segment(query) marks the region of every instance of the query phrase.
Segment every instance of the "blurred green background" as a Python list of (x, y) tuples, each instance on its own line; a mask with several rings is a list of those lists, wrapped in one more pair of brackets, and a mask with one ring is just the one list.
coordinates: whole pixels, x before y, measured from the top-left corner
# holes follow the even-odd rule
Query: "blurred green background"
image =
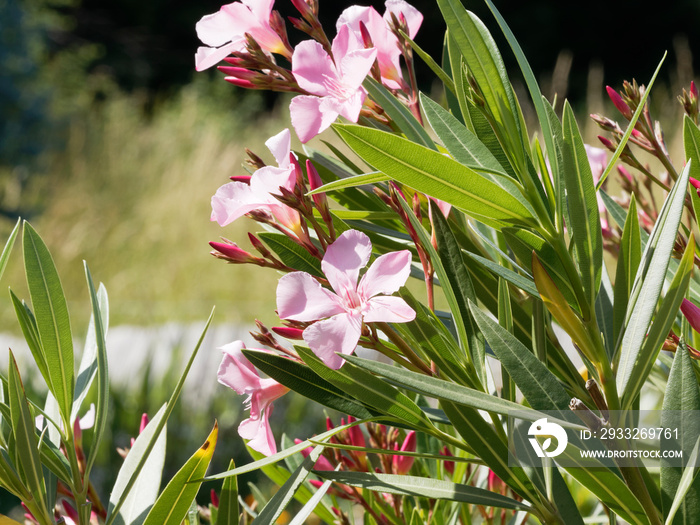
[[(194, 28), (199, 17), (218, 10), (220, 2), (104, 0), (0, 0), (0, 238), (6, 238), (19, 215), (32, 223), (52, 251), (66, 290), (76, 340), (83, 340), (90, 310), (81, 260), (87, 260), (95, 279), (104, 282), (110, 296), (111, 326), (122, 335), (109, 350), (113, 364), (131, 373), (129, 381), (115, 382), (112, 395), (111, 445), (104, 447), (96, 477), (104, 498), (121, 462), (114, 447), (125, 447), (137, 431), (141, 412), (154, 413), (170, 394), (203, 321), (216, 304), (215, 329), (202, 348), (201, 365), (170, 425), (167, 476), (171, 476), (203, 440), (217, 417), (222, 430), (212, 470), (223, 471), (232, 457), (240, 464), (248, 459), (235, 429), (242, 416), (241, 397), (217, 384), (199, 396), (202, 383), (214, 383), (220, 353), (215, 348), (247, 333), (257, 317), (270, 326), (278, 322), (274, 312), (275, 274), (255, 267), (226, 265), (210, 256), (207, 242), (223, 236), (249, 246), (244, 234), (252, 223), (243, 219), (223, 229), (209, 221), (211, 195), (233, 175), (243, 174), (244, 146), (270, 160), (263, 141), (288, 126), (287, 99), (233, 88), (216, 71), (194, 74), (193, 56), (198, 44)], [(582, 121), (589, 112), (613, 112), (603, 96), (606, 82), (618, 88), (624, 77), (647, 81), (665, 49), (671, 52), (652, 100), (657, 117), (676, 123), (682, 113), (674, 97), (693, 77), (700, 4), (693, 1), (674, 2), (652, 16), (632, 2), (588, 2), (563, 6), (560, 2), (503, 0), (497, 3), (522, 44), (548, 96), (570, 94)], [(289, 395), (277, 402), (272, 424), (278, 435), (306, 437), (325, 428), (321, 409), (309, 407), (303, 399)], [(0, 331), (22, 360), (25, 379), (33, 375), (28, 351), (11, 336), (20, 334), (8, 299), (0, 303)], [(416, 41), (437, 57), (443, 25), (431, 0), (411, 2), (424, 12), (431, 31), (420, 32)], [(27, 298), (20, 251), (17, 247), (3, 280), (21, 297)], [(320, 1), (330, 34), (338, 13), (351, 3)], [(419, 64), (422, 90), (433, 91), (432, 76)], [(496, 34), (495, 26), (479, 1), (466, 4), (480, 14)], [(120, 359), (132, 347), (144, 348), (142, 359)], [(587, 140), (594, 143), (597, 130), (589, 121), (584, 127)], [(294, 14), (291, 3), (278, 0), (276, 7), (286, 15)], [(17, 503), (0, 493), (0, 513)], [(36, 377), (28, 382), (38, 400), (43, 395)], [(673, 148), (680, 148), (678, 139), (666, 135)], [(292, 43), (302, 38), (289, 28)], [(515, 62), (501, 45), (509, 65)], [(309, 410), (316, 410), (319, 417), (309, 417)], [(383, 2), (373, 2), (382, 13)]]

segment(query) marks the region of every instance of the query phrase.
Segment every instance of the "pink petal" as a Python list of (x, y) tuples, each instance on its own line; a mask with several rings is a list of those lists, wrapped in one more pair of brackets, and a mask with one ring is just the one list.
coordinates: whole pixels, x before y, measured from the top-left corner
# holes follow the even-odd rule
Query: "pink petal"
[(367, 302), (363, 311), (363, 319), (365, 323), (378, 322), (401, 323), (411, 321), (415, 319), (415, 312), (401, 297), (387, 296), (378, 296), (372, 298)]
[(371, 254), (372, 246), (369, 237), (365, 234), (356, 230), (348, 230), (339, 236), (327, 249), (322, 262), (322, 269), (332, 287), (341, 298), (356, 290), (360, 269), (366, 265)]
[(256, 370), (253, 366), (245, 357), (241, 351), (246, 347), (242, 341), (235, 341), (219, 348), (224, 355), (218, 371), (217, 378), (220, 383), (233, 389), (239, 394), (249, 393), (250, 394), (255, 390), (260, 388), (260, 378)]
[(307, 142), (329, 127), (336, 119), (339, 113), (328, 106), (321, 107), (324, 99), (313, 96), (298, 96), (291, 100), (290, 107), (291, 121), (297, 135), (302, 143)]
[[(392, 461), (393, 470), (395, 474), (404, 475), (409, 472), (416, 458), (412, 456), (393, 456)], [(416, 450), (417, 439), (415, 431), (410, 431), (407, 435), (402, 445), (400, 450), (404, 452), (415, 452)]]
[[(268, 194), (281, 195), (279, 188), (282, 187), (292, 192), (296, 181), (296, 175), (292, 166), (284, 167), (265, 166), (257, 170), (251, 178), (250, 183), (253, 192), (258, 195), (264, 195)], [(275, 199), (271, 199), (270, 202), (280, 202)]]
[(244, 421), (239, 425), (238, 430), (239, 435), (244, 439), (249, 439), (248, 446), (266, 456), (274, 455), (277, 451), (275, 440), (269, 422), (269, 417), (272, 410), (272, 405), (269, 405), (267, 410), (260, 419), (256, 419), (250, 418)]
[(380, 293), (388, 295), (395, 293), (400, 287), (404, 285), (410, 274), (411, 254), (407, 249), (403, 251), (388, 253), (381, 256), (375, 260), (363, 277), (358, 287), (358, 292), (361, 297), (366, 300)]
[(279, 318), (307, 322), (332, 316), (345, 311), (338, 297), (328, 290), (323, 288), (312, 276), (304, 272), (293, 272), (282, 277), (278, 283), (277, 292), (277, 307)]
[(409, 31), (410, 38), (413, 39), (417, 33), (423, 21), (423, 16), (420, 11), (403, 0), (386, 0), (385, 4), (386, 8), (384, 19), (387, 23), (391, 22), (391, 13), (395, 13), (398, 19), (400, 13), (404, 14)]
[(338, 369), (344, 364), (344, 360), (335, 353), (340, 353), (348, 355), (354, 351), (361, 334), (361, 316), (357, 313), (345, 313), (334, 316), (329, 319), (317, 322), (305, 329), (303, 335), (306, 342), (311, 350), (331, 369)]
[(353, 91), (359, 89), (371, 69), (377, 56), (377, 50), (373, 48), (371, 49), (361, 49), (353, 51), (344, 56), (340, 61), (339, 69), (344, 89)]
[(218, 47), (230, 42), (234, 39), (240, 39), (243, 35), (239, 30), (239, 25), (234, 16), (224, 9), (228, 6), (223, 6), (218, 12), (203, 16), (196, 25), (197, 36), (201, 41), (209, 46)]
[(334, 80), (338, 80), (338, 74), (334, 63), (321, 44), (312, 40), (307, 40), (298, 44), (295, 49), (292, 58), (292, 72), (300, 87), (312, 94), (323, 96), (328, 94), (327, 83), (329, 79)]
[(607, 151), (603, 149), (591, 146), (585, 144), (585, 148), (592, 171), (594, 182), (597, 183), (607, 166)]
[(273, 155), (281, 169), (282, 168), (286, 168), (290, 166), (289, 157), (291, 149), (291, 135), (289, 129), (285, 128), (284, 130), (267, 140), (265, 144)]
[(260, 387), (251, 394), (250, 401), (250, 416), (255, 419), (259, 418), (265, 411), (272, 402), (289, 392), (289, 388), (282, 385), (272, 378), (260, 379)]
[(236, 40), (217, 48), (207, 47), (199, 47), (195, 56), (195, 65), (196, 71), (203, 71), (217, 64), (222, 60), (233, 52), (240, 50), (244, 43), (243, 40)]
[(227, 225), (247, 213), (262, 206), (265, 202), (270, 200), (269, 194), (266, 198), (260, 196), (253, 192), (250, 185), (239, 182), (230, 182), (220, 187), (212, 198), (211, 203), (212, 209), (211, 220), (217, 222), (222, 227)]
[(366, 97), (366, 92), (364, 88), (360, 88), (346, 98), (342, 99), (334, 98), (329, 96), (322, 98), (319, 107), (320, 112), (325, 115), (328, 122), (321, 130), (322, 131), (331, 125), (336, 119), (339, 114), (353, 122), (357, 122), (362, 108), (363, 103)]

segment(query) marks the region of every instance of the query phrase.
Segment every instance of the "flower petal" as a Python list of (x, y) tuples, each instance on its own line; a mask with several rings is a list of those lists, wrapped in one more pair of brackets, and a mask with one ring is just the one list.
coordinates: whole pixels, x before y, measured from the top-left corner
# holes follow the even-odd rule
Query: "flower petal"
[(400, 287), (404, 285), (410, 274), (411, 254), (407, 249), (403, 251), (388, 253), (381, 256), (375, 260), (363, 277), (358, 287), (358, 293), (360, 297), (366, 300), (380, 293), (388, 295), (395, 293)]
[(691, 326), (696, 332), (700, 332), (700, 308), (690, 301), (684, 298), (680, 308), (683, 314), (688, 320)]
[(267, 409), (259, 419), (250, 418), (241, 422), (238, 428), (238, 432), (241, 437), (249, 440), (248, 445), (253, 449), (267, 456), (274, 455), (277, 451), (276, 444), (272, 430), (269, 424), (269, 417), (272, 410), (272, 405), (268, 405)]
[(312, 94), (320, 96), (328, 95), (327, 82), (330, 79), (338, 80), (338, 74), (335, 66), (331, 58), (320, 43), (312, 40), (307, 40), (298, 44), (295, 49), (292, 58), (292, 72), (300, 87)]
[(331, 369), (338, 369), (344, 364), (344, 360), (335, 353), (340, 353), (348, 355), (354, 351), (361, 334), (362, 323), (360, 314), (354, 312), (340, 314), (323, 321), (318, 321), (304, 330), (303, 336), (310, 349)]
[(260, 388), (260, 378), (258, 373), (254, 367), (245, 357), (241, 351), (246, 347), (242, 341), (235, 341), (219, 348), (224, 355), (217, 374), (217, 378), (220, 383), (233, 389), (239, 394), (249, 393), (250, 394), (255, 390)]
[(366, 304), (363, 314), (363, 319), (365, 323), (378, 322), (402, 323), (414, 320), (416, 313), (402, 298), (391, 296), (378, 296), (370, 299)]
[(371, 254), (372, 245), (368, 235), (356, 230), (348, 230), (339, 236), (336, 241), (328, 247), (322, 261), (322, 269), (332, 287), (339, 296), (346, 298), (356, 290), (360, 269), (366, 265)]
[(223, 6), (218, 12), (203, 16), (196, 25), (196, 30), (198, 38), (204, 43), (209, 46), (218, 47), (235, 39), (239, 39), (244, 35), (239, 32), (239, 25), (234, 17), (224, 8), (228, 6)]
[(289, 154), (291, 150), (291, 134), (288, 128), (285, 128), (284, 130), (267, 140), (265, 144), (273, 155), (277, 162), (280, 168), (286, 168), (290, 166), (289, 158)]
[(240, 39), (228, 43), (218, 48), (210, 47), (199, 47), (195, 56), (195, 67), (196, 71), (203, 71), (217, 64), (222, 60), (233, 52), (239, 50), (244, 44), (244, 40)]
[(334, 122), (339, 113), (327, 105), (322, 107), (322, 102), (325, 98), (320, 98), (313, 96), (302, 96), (295, 97), (291, 102), (290, 107), (291, 121), (297, 135), (302, 143), (306, 143), (326, 129)]
[(230, 182), (220, 187), (212, 198), (211, 203), (212, 209), (211, 220), (217, 222), (222, 227), (229, 224), (238, 218), (251, 211), (272, 203), (281, 204), (276, 200), (269, 202), (274, 198), (267, 195), (267, 197), (256, 194), (253, 190), (250, 185), (240, 182)]
[(281, 277), (277, 289), (277, 307), (279, 318), (307, 322), (329, 317), (345, 311), (338, 297), (330, 291), (322, 287), (310, 274), (303, 272), (294, 272)]

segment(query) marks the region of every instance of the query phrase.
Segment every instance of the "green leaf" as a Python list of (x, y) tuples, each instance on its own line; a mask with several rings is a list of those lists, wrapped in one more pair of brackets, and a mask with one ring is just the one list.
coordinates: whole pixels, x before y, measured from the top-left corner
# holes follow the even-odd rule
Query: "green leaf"
[(574, 466), (564, 468), (575, 480), (592, 493), (604, 504), (629, 523), (637, 525), (648, 525), (650, 522), (641, 504), (621, 478), (612, 470), (605, 467), (598, 460), (590, 458), (582, 458), (580, 449), (570, 443), (562, 454), (562, 460), (566, 460), (567, 464)]
[(568, 410), (571, 398), (560, 384), (556, 378), (538, 358), (508, 331), (481, 311), (474, 303), (470, 303), (471, 312), (486, 340), (491, 348), (532, 407), (537, 410)]
[(581, 276), (583, 287), (591, 305), (595, 303), (601, 278), (603, 259), (603, 241), (595, 189), (592, 173), (582, 138), (571, 107), (567, 101), (564, 105), (563, 121), (564, 139), (566, 146), (564, 150), (564, 172), (567, 194), (568, 206), (576, 212), (570, 214), (570, 226), (575, 248), (574, 256)]
[(15, 358), (11, 350), (9, 356), (8, 393), (14, 448), (17, 464), (19, 477), (31, 496), (29, 501), (23, 501), (37, 518), (48, 524), (47, 517), (51, 515), (46, 506), (46, 490), (38, 447), (34, 418), (31, 413)]
[(49, 373), (45, 355), (43, 351), (35, 318), (29, 307), (15, 295), (11, 288), (9, 291), (15, 312), (21, 329), (26, 342), (31, 352), (35, 362), (48, 387), (51, 380)]
[(464, 406), (460, 406), (447, 401), (441, 401), (440, 404), (456, 430), (477, 456), (481, 458), (489, 468), (518, 494), (525, 499), (534, 502), (538, 501), (533, 484), (520, 466), (511, 466), (512, 457), (509, 458), (509, 452), (507, 446), (491, 425), (486, 422), (477, 410)]
[[(75, 396), (71, 416), (71, 420), (75, 420), (78, 416), (85, 398), (97, 374), (98, 368), (98, 348), (95, 330), (95, 319), (93, 313), (91, 315), (78, 373), (76, 380)], [(109, 321), (109, 303), (106, 288), (100, 283), (97, 293), (97, 302), (101, 316), (102, 331), (105, 338), (108, 329)]]
[[(687, 505), (686, 498), (688, 492), (693, 485), (698, 473), (698, 461), (700, 453), (700, 437), (699, 437), (688, 459), (688, 463), (684, 469), (678, 484), (677, 490), (666, 518), (665, 525), (672, 525), (675, 519), (676, 514), (681, 507)], [(691, 516), (697, 516), (697, 512), (693, 514), (685, 514)], [(681, 520), (682, 524), (686, 520)]]
[(335, 190), (345, 189), (368, 184), (373, 184), (390, 180), (390, 177), (384, 173), (375, 171), (375, 172), (366, 173), (336, 180), (323, 185), (315, 190), (308, 192), (308, 195), (312, 195), (322, 193), (326, 193)]
[(695, 241), (692, 233), (677, 271), (665, 296), (661, 302), (659, 309), (644, 341), (642, 348), (635, 361), (622, 399), (623, 409), (632, 408), (632, 404), (641, 391), (658, 356), (660, 350), (673, 325), (687, 291), (693, 269), (695, 249)]
[(346, 143), (367, 162), (390, 177), (416, 190), (451, 204), (480, 220), (493, 224), (497, 222), (526, 225), (534, 225), (535, 221), (529, 205), (514, 182), (504, 177), (500, 178), (497, 184), (477, 173), (473, 170), (439, 153), (392, 134), (355, 125), (334, 125), (334, 128)]
[[(238, 482), (236, 476), (230, 476), (224, 480), (219, 498), (219, 504), (216, 525), (239, 525), (239, 520), (240, 512), (238, 502)], [(231, 470), (235, 468), (235, 463), (231, 460), (227, 470)]]
[(307, 250), (292, 240), (284, 234), (268, 232), (261, 232), (258, 235), (277, 255), (283, 263), (299, 271), (303, 271), (322, 278), (324, 275), (321, 269), (321, 265), (319, 260), (311, 255)]
[(171, 396), (166, 405), (164, 416), (157, 424), (142, 456), (133, 470), (122, 492), (121, 496), (112, 508), (105, 521), (105, 525), (112, 525), (121, 508), (137, 480), (159, 438), (160, 434), (167, 422), (182, 391), (185, 381), (213, 318), (214, 310), (212, 310), (201, 335), (179, 380)]
[(244, 350), (243, 353), (250, 362), (264, 373), (288, 388), (327, 407), (337, 410), (342, 413), (351, 415), (359, 419), (364, 419), (375, 415), (368, 410), (364, 404), (358, 402), (348, 393), (322, 378), (307, 366), (287, 358), (261, 351)]
[(318, 476), (341, 484), (353, 486), (377, 492), (416, 497), (423, 497), (432, 499), (453, 501), (464, 503), (515, 510), (533, 510), (529, 505), (487, 490), (463, 484), (429, 478), (409, 476), (362, 472), (348, 472), (314, 471)]
[(369, 94), (382, 108), (407, 139), (426, 147), (437, 151), (434, 142), (417, 119), (404, 105), (381, 84), (369, 76), (367, 76), (363, 84)]
[(517, 163), (520, 167), (524, 166), (523, 157), (524, 131), (521, 127), (520, 113), (502, 58), (492, 37), (481, 21), (472, 13), (466, 10), (459, 0), (438, 0), (438, 5), (444, 17), (451, 38), (453, 38), (470, 72), (476, 80), (489, 111), (493, 117), (497, 135), (508, 145), (504, 146), (507, 153), (520, 159)]
[(425, 112), (428, 122), (452, 157), (462, 164), (486, 176), (491, 173), (507, 176), (501, 165), (491, 152), (479, 139), (476, 135), (469, 130), (454, 116), (430, 98), (421, 93), (420, 97), (422, 106)]
[(624, 223), (624, 228), (620, 243), (620, 248), (615, 276), (614, 301), (614, 340), (607, 343), (613, 346), (618, 339), (624, 320), (635, 276), (638, 270), (641, 257), (641, 240), (637, 214), (636, 197), (632, 194), (629, 207), (629, 212)]
[[(520, 419), (534, 422), (546, 416), (541, 412), (508, 400), (443, 380), (392, 366), (381, 362), (364, 359), (354, 356), (347, 356), (346, 360), (375, 374), (382, 376), (403, 387), (421, 394), (438, 399), (480, 410), (506, 415), (517, 412)], [(584, 427), (562, 420), (557, 422), (568, 428), (583, 429)]]
[[(678, 429), (678, 439), (661, 440), (661, 451), (670, 450), (676, 451), (682, 450), (684, 459), (691, 455), (700, 432), (700, 423), (696, 417), (689, 417), (688, 414), (696, 414), (700, 407), (700, 393), (693, 363), (685, 343), (681, 342), (674, 357), (662, 406), (661, 425), (667, 428)], [(670, 464), (662, 459), (660, 472), (661, 480), (662, 501), (665, 514), (669, 515), (675, 496), (679, 489), (684, 469)], [(672, 523), (685, 524), (692, 523), (700, 513), (700, 482), (696, 481), (689, 487)], [(692, 463), (688, 463), (688, 467), (698, 467)]]
[(216, 446), (218, 434), (218, 423), (215, 423), (214, 428), (204, 443), (173, 477), (156, 501), (144, 521), (144, 525), (180, 525), (187, 514), (191, 504), (195, 498), (212, 457)]
[(93, 441), (85, 468), (85, 476), (88, 477), (96, 457), (97, 452), (105, 431), (109, 405), (109, 381), (106, 342), (106, 334), (97, 294), (87, 263), (84, 263), (85, 271), (92, 308), (92, 317), (94, 321), (94, 332), (96, 348), (97, 376), (97, 393), (96, 416)]
[(19, 227), (21, 222), (21, 217), (17, 222), (6, 242), (1, 255), (0, 253), (0, 278), (1, 278), (8, 264), (9, 258), (19, 231)]
[(478, 263), (491, 272), (498, 276), (534, 297), (539, 298), (539, 293), (535, 285), (534, 281), (530, 275), (524, 276), (517, 273), (497, 263), (473, 253), (464, 250), (463, 252)]
[(640, 353), (666, 277), (666, 272), (676, 239), (677, 232), (683, 212), (689, 174), (690, 161), (684, 169), (666, 199), (652, 231), (635, 278), (621, 334), (622, 340), (617, 344), (619, 361), (616, 371), (617, 388), (621, 396), (625, 394)]
[(32, 301), (42, 348), (48, 371), (48, 386), (58, 402), (66, 426), (73, 424), (69, 420), (73, 400), (74, 386), (74, 362), (72, 336), (68, 311), (61, 283), (52, 258), (45, 244), (30, 224), (25, 221), (23, 235), (23, 247), (27, 282)]
[(324, 449), (324, 445), (317, 445), (310, 453), (301, 464), (291, 475), (281, 488), (280, 487), (253, 521), (253, 525), (273, 525), (287, 506), (310, 473), (315, 463)]
[(345, 391), (359, 401), (383, 413), (394, 417), (413, 428), (420, 429), (432, 429), (433, 425), (426, 414), (412, 401), (405, 395), (384, 381), (369, 373), (351, 364), (347, 363), (338, 370), (333, 370), (327, 367), (311, 350), (296, 346), (297, 351), (302, 359), (319, 375), (337, 387)]
[[(487, 385), (487, 377), (485, 357), (485, 347), (484, 342), (470, 314), (468, 303), (477, 300), (473, 285), (462, 256), (461, 251), (449, 226), (441, 211), (435, 205), (432, 209), (432, 221), (437, 243), (438, 254), (454, 292), (461, 319), (467, 338), (461, 343), (467, 347), (472, 365), (481, 385)], [(455, 321), (460, 322), (456, 317)]]
[[(166, 451), (166, 442), (167, 430), (163, 420), (167, 406), (163, 405), (136, 439), (120, 469), (110, 495), (108, 511), (108, 516), (113, 515), (116, 504), (124, 498), (119, 510), (114, 517), (113, 524), (118, 525), (141, 525), (158, 497), (160, 487)], [(127, 484), (134, 474), (138, 465), (145, 458), (145, 465), (136, 476), (132, 489), (125, 498), (124, 493)], [(155, 446), (147, 453), (149, 443), (155, 438)]]

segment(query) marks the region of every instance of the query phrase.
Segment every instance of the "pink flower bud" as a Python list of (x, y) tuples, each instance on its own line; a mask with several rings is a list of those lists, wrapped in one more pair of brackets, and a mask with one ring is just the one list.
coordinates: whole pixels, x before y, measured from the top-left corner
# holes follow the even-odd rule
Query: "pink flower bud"
[[(214, 242), (209, 242), (210, 245), (215, 251), (224, 256), (225, 259), (233, 263), (252, 263), (256, 262), (256, 258), (244, 250), (233, 244)], [(213, 256), (218, 254), (212, 252)]]
[(690, 92), (692, 96), (696, 99), (698, 98), (698, 91), (697, 87), (694, 82), (695, 81), (691, 81), (690, 88)]
[(252, 177), (251, 175), (241, 175), (237, 176), (231, 176), (230, 179), (235, 182), (239, 182), (250, 185), (249, 184)]
[(64, 508), (65, 513), (73, 522), (78, 523), (79, 521), (79, 517), (78, 513), (75, 508), (70, 505), (67, 501), (63, 500), (62, 499), (62, 504)]
[(251, 82), (247, 80), (244, 80), (229, 76), (224, 78), (224, 80), (236, 86), (248, 89), (256, 89), (256, 86)]
[(626, 119), (630, 119), (632, 116), (632, 112), (630, 108), (627, 104), (618, 93), (611, 86), (606, 86), (606, 90), (610, 99), (618, 110)]
[(602, 136), (598, 136), (598, 138), (603, 145), (611, 151), (615, 152), (616, 148), (615, 145), (608, 139), (607, 138)]
[[(445, 461), (444, 463), (444, 467), (447, 472), (451, 475), (453, 475), (454, 474), (455, 464), (453, 461)], [(441, 455), (449, 457), (453, 457), (453, 455), (447, 446), (444, 446), (442, 450), (440, 451), (440, 455)]]
[(684, 298), (681, 307), (681, 311), (686, 318), (689, 322), (691, 326), (696, 332), (700, 332), (700, 308), (691, 302)]
[(218, 69), (225, 74), (229, 76), (234, 77), (239, 79), (253, 81), (260, 77), (260, 73), (256, 71), (252, 71), (248, 69), (240, 67), (218, 66), (217, 70)]
[[(306, 163), (306, 167), (310, 190), (315, 190), (323, 185), (323, 182), (320, 176), (310, 160), (307, 159)], [(325, 221), (330, 218), (330, 212), (329, 214), (327, 199), (324, 193), (312, 195), (312, 198), (317, 208), (321, 214)]]
[(287, 339), (292, 340), (303, 340), (303, 330), (298, 328), (288, 327), (285, 326), (281, 327), (272, 327), (272, 331), (278, 335)]
[(141, 419), (139, 430), (139, 434), (141, 434), (142, 433), (149, 422), (149, 418), (147, 414), (148, 413), (143, 413)]
[[(322, 455), (320, 455), (315, 464), (314, 467), (315, 470), (328, 471), (334, 470), (334, 468), (326, 457)], [(300, 451), (304, 458), (308, 457), (312, 451), (314, 447), (310, 446)], [(302, 443), (302, 440), (295, 438), (294, 441), (296, 445)]]
[[(410, 470), (414, 462), (415, 458), (412, 456), (397, 456), (392, 457), (392, 469), (396, 474), (403, 475), (407, 474)], [(410, 431), (407, 435), (400, 449), (403, 452), (415, 452), (416, 448), (416, 431)]]
[(212, 506), (218, 509), (219, 505), (220, 502), (219, 497), (214, 489), (211, 489), (210, 493), (210, 497)]
[(294, 6), (304, 18), (309, 16), (313, 16), (313, 12), (306, 0), (290, 0)]

